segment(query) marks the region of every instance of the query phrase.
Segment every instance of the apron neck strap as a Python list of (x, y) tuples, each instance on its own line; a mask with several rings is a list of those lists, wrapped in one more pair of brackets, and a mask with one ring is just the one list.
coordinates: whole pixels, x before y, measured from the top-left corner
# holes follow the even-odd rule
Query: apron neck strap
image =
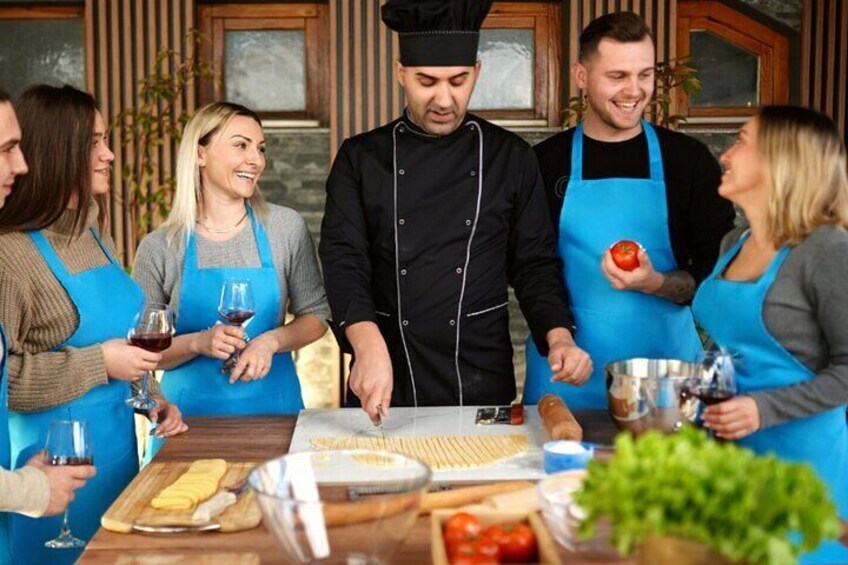
[(572, 142), (571, 160), (570, 181), (575, 182), (579, 182), (583, 180), (583, 175), (582, 171), (583, 167), (583, 127), (580, 123), (575, 130)]
[[(42, 230), (33, 230), (27, 232), (44, 258), (51, 270), (59, 276), (63, 278), (68, 278), (72, 275), (60, 259), (44, 234)], [(93, 237), (112, 265), (118, 264), (116, 259), (104, 244), (94, 228), (89, 228)]]
[(646, 121), (642, 120), (643, 131), (645, 132), (648, 148), (650, 175), (650, 180), (658, 182), (664, 182), (664, 172), (662, 159), (662, 155), (658, 139), (654, 127)]

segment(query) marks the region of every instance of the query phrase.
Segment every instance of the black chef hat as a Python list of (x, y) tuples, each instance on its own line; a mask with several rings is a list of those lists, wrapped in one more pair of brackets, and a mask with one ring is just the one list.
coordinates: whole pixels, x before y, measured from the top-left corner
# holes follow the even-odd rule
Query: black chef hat
[(382, 20), (391, 29), (399, 33), (400, 61), (403, 66), (472, 66), (476, 63), (480, 27), (492, 4), (492, 0), (388, 0), (381, 10)]

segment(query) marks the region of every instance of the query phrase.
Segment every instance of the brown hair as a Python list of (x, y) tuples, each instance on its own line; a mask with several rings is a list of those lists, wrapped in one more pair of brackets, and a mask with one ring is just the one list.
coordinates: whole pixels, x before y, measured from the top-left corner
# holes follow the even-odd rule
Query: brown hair
[[(78, 204), (75, 216), (73, 233), (77, 235), (83, 233), (92, 201), (91, 186), (91, 152), (95, 115), (98, 106), (92, 96), (71, 86), (56, 87), (45, 85), (36, 85), (27, 89), (18, 100), (17, 108), (22, 134), (21, 149), (26, 160), (30, 164), (29, 173), (16, 181), (17, 189), (8, 197), (0, 215), (0, 233), (43, 229), (54, 223), (64, 213), (75, 194)], [(105, 195), (98, 198), (100, 230), (104, 229), (106, 217)]]
[(596, 53), (601, 40), (605, 38), (623, 43), (640, 42), (646, 37), (652, 37), (650, 28), (641, 16), (632, 12), (615, 12), (597, 18), (588, 24), (581, 34), (579, 40), (579, 60), (584, 63)]
[(757, 115), (757, 146), (763, 170), (768, 199), (768, 221), (770, 235), (778, 246), (798, 244), (820, 226), (830, 225), (848, 228), (848, 170), (846, 166), (846, 148), (834, 123), (828, 116), (810, 109), (793, 106), (764, 106)]
[(11, 99), (9, 95), (6, 91), (1, 88), (0, 89), (0, 103), (7, 102)]

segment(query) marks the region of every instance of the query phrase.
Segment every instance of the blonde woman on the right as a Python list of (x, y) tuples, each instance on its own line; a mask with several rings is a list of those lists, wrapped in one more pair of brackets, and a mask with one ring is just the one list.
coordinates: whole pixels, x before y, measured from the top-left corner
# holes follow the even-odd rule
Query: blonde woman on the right
[[(842, 519), (848, 518), (848, 424), (845, 419), (848, 402), (848, 186), (845, 145), (831, 119), (819, 113), (795, 106), (765, 106), (744, 125), (735, 144), (720, 158), (725, 170), (718, 192), (741, 208), (750, 226), (730, 233), (723, 243), (723, 253), (712, 274), (702, 283), (692, 304), (695, 318), (717, 343), (733, 352), (739, 396), (706, 408), (702, 420), (719, 437), (732, 440), (761, 454), (772, 453), (783, 459), (810, 463), (828, 486)], [(803, 556), (800, 563), (848, 563), (848, 548), (831, 541)]]

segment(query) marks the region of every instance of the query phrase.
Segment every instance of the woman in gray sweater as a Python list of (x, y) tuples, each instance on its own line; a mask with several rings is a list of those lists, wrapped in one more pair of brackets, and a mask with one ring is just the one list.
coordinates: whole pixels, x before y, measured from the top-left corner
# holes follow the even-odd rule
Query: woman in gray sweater
[[(734, 353), (739, 396), (705, 409), (702, 420), (720, 437), (735, 440), (759, 453), (773, 453), (784, 459), (809, 462), (828, 486), (842, 518), (848, 517), (848, 427), (845, 408), (848, 403), (848, 266), (848, 175), (846, 171), (846, 149), (832, 121), (824, 115), (800, 107), (765, 107), (742, 128), (737, 142), (720, 158), (725, 168), (719, 193), (742, 208), (751, 229), (730, 235), (729, 248), (696, 293), (693, 305), (695, 317), (717, 343)], [(835, 543), (803, 558), (802, 562), (848, 562), (848, 550)]]
[[(312, 241), (303, 218), (292, 209), (266, 204), (257, 185), (265, 166), (265, 142), (261, 122), (253, 111), (232, 103), (212, 103), (200, 109), (187, 124), (178, 154), (176, 192), (169, 218), (163, 226), (144, 238), (139, 247), (133, 271), (148, 300), (171, 304), (177, 316), (177, 333), (170, 348), (165, 351), (159, 367), (166, 370), (161, 384), (169, 398), (178, 399), (185, 416), (296, 414), (303, 406), (300, 387), (290, 353), (322, 337), (329, 311)], [(250, 281), (254, 302), (250, 323), (222, 324), (219, 301), (225, 281)], [(225, 367), (225, 360), (238, 351), (239, 361)], [(285, 324), (289, 310), (295, 318)]]

